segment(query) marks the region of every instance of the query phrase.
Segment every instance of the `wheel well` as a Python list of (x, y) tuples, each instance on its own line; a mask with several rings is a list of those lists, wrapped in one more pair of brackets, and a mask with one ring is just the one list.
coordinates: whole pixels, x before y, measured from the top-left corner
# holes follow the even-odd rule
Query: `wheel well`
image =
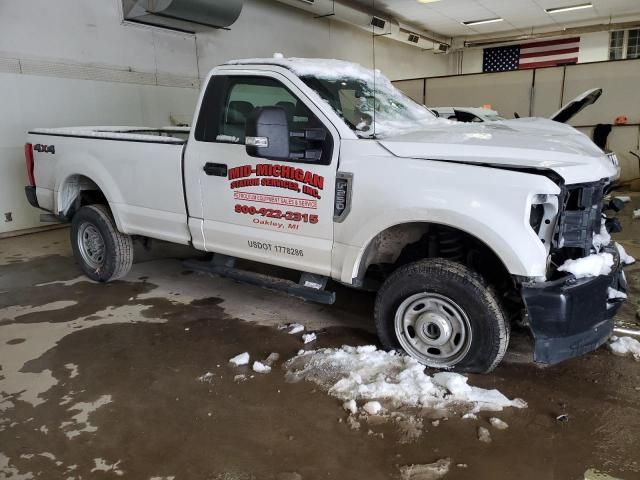
[(93, 204), (103, 204), (109, 208), (108, 201), (106, 197), (98, 185), (88, 177), (81, 175), (72, 175), (66, 180), (61, 189), (59, 196), (58, 211), (60, 216), (70, 220), (77, 211), (83, 206)]
[(513, 280), (503, 262), (490, 247), (476, 237), (458, 228), (428, 222), (416, 222), (392, 226), (381, 232), (372, 239), (364, 253), (358, 276), (359, 282), (370, 285), (380, 284), (389, 275), (400, 266), (426, 258), (445, 258), (466, 265), (481, 274), (487, 281), (501, 292), (512, 292), (515, 287)]

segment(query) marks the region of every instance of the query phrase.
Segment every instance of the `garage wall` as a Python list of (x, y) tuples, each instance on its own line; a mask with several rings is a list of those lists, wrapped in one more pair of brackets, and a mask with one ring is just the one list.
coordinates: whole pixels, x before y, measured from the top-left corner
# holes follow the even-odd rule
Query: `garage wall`
[(170, 115), (190, 119), (197, 99), (198, 71), (195, 50), (195, 38), (191, 35), (122, 24), (119, 1), (115, 0), (23, 0), (0, 2), (0, 152), (0, 233), (42, 226), (39, 220), (40, 211), (27, 204), (23, 190), (25, 182), (23, 146), (27, 129), (35, 127), (113, 124), (162, 126), (170, 123)]
[[(609, 32), (600, 32), (580, 34), (580, 49), (578, 59), (578, 63), (583, 63), (604, 61), (608, 60), (609, 36)], [(483, 64), (483, 48), (462, 49), (462, 55), (461, 70), (458, 74), (481, 73)]]
[(626, 126), (614, 126), (607, 146), (616, 153), (620, 161), (623, 179), (640, 177), (640, 162), (630, 151), (640, 153), (640, 103), (634, 93), (637, 89), (640, 60), (623, 60), (621, 61), (589, 63), (560, 67), (496, 73), (476, 74), (396, 81), (395, 85), (417, 101), (432, 106), (480, 106), (489, 104), (507, 118), (513, 118), (513, 113), (517, 112), (522, 116), (548, 117), (569, 101), (588, 89), (602, 87), (604, 92), (598, 102), (574, 117), (570, 123), (590, 135), (597, 124), (614, 124), (617, 117), (623, 115), (629, 119)]
[[(331, 18), (317, 19), (307, 12), (293, 8), (272, 0), (246, 0), (242, 14), (230, 31), (214, 30), (198, 35), (198, 53), (202, 75), (211, 68), (233, 58), (271, 57), (276, 51), (288, 56), (334, 58), (357, 62), (368, 67), (372, 67), (372, 46), (371, 35), (362, 30)], [(447, 55), (438, 55), (382, 37), (377, 37), (375, 43), (376, 67), (392, 79), (425, 76), (446, 75), (452, 73), (449, 66), (450, 61)]]
[[(289, 56), (332, 57), (350, 60), (371, 66), (372, 55), (371, 36), (357, 28), (329, 19), (315, 20), (306, 12), (269, 0), (247, 0), (240, 19), (229, 31), (213, 30), (196, 36), (122, 22), (121, 0), (0, 0), (0, 112), (0, 234), (42, 226), (38, 218), (42, 212), (29, 206), (23, 192), (25, 181), (23, 151), (25, 133), (29, 128), (100, 124), (161, 126), (170, 124), (172, 118), (181, 122), (190, 121), (196, 104), (200, 80), (213, 67), (231, 58), (270, 56), (277, 50)], [(449, 74), (449, 60), (385, 38), (377, 38), (376, 43), (377, 66), (392, 78)]]

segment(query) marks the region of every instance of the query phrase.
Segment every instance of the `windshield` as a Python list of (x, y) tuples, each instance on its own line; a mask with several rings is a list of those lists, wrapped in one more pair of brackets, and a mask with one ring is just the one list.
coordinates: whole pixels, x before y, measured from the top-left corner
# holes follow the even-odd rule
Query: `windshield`
[[(385, 137), (422, 129), (439, 121), (435, 115), (425, 107), (418, 104), (406, 96), (393, 86), (390, 81), (378, 73), (375, 79), (375, 90), (373, 75), (369, 78), (344, 77), (340, 78), (321, 78), (317, 76), (301, 76), (302, 80), (328, 103), (332, 108), (358, 136), (364, 138)], [(373, 124), (375, 118), (375, 129)]]

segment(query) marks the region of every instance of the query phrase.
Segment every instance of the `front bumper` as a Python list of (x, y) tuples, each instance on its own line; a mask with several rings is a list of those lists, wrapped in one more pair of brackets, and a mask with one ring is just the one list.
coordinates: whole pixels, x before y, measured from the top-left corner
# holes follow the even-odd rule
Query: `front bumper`
[(572, 275), (554, 281), (522, 285), (522, 296), (528, 312), (529, 324), (534, 337), (534, 360), (541, 363), (552, 364), (593, 351), (606, 342), (613, 332), (613, 317), (623, 301), (622, 299), (608, 300), (609, 287), (626, 293), (626, 282), (617, 252), (614, 255), (614, 267), (609, 275), (587, 278), (577, 279)]

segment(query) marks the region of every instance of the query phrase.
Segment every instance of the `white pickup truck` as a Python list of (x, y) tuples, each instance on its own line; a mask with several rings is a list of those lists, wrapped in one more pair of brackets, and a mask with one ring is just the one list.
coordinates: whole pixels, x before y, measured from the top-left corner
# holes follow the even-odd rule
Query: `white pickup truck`
[[(383, 75), (350, 63), (332, 60), (274, 58), (234, 61), (213, 69), (205, 81), (191, 130), (121, 127), (38, 129), (30, 131), (25, 150), (29, 182), (25, 190), (30, 203), (71, 222), (71, 239), (76, 259), (88, 277), (103, 282), (124, 277), (132, 265), (133, 239), (159, 239), (214, 253), (210, 262), (188, 262), (192, 268), (283, 291), (310, 300), (332, 304), (336, 294), (327, 289), (329, 279), (351, 287), (377, 290), (375, 322), (381, 344), (387, 349), (401, 349), (428, 366), (478, 372), (492, 371), (506, 353), (512, 321), (528, 326), (533, 334), (535, 361), (551, 364), (595, 349), (609, 338), (621, 295), (609, 300), (608, 289), (626, 290), (617, 249), (593, 238), (607, 236), (600, 226), (616, 227), (616, 218), (605, 218), (606, 195), (620, 171), (614, 156), (605, 154), (578, 130), (542, 118), (477, 124), (461, 124), (438, 118), (400, 93)], [(607, 274), (581, 278), (557, 269), (567, 261), (603, 254), (606, 249), (614, 260)], [(234, 266), (237, 258), (290, 268), (301, 273), (299, 284), (246, 272)]]

